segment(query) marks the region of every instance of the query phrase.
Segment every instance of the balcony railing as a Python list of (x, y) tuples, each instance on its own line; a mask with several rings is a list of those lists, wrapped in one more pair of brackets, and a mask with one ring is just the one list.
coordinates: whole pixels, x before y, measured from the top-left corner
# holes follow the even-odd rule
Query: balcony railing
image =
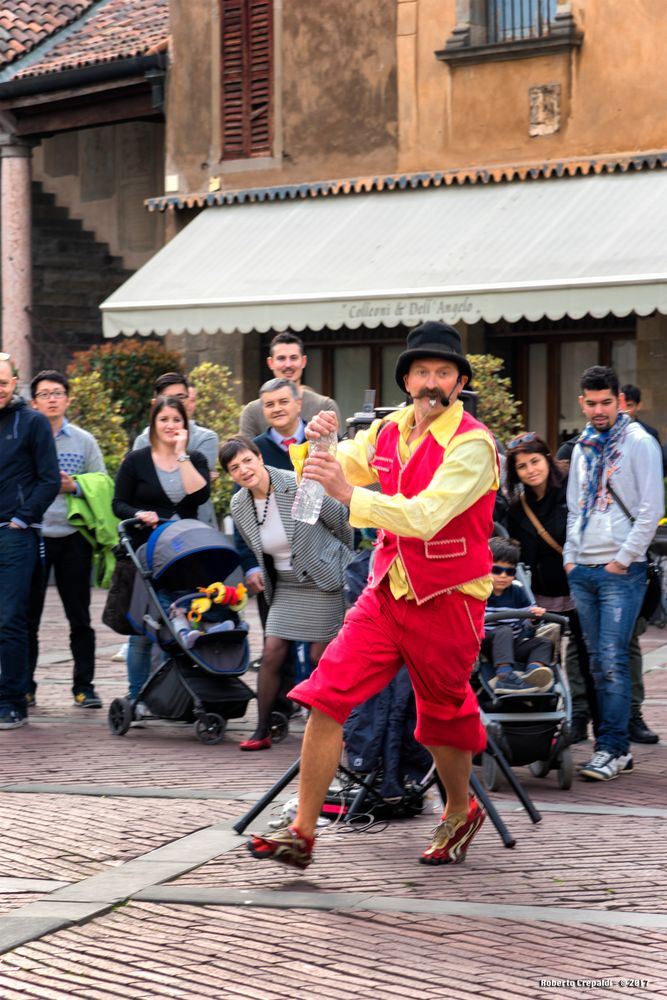
[(487, 0), (487, 41), (491, 44), (514, 40), (545, 37), (549, 35), (551, 23), (556, 13), (557, 0)]

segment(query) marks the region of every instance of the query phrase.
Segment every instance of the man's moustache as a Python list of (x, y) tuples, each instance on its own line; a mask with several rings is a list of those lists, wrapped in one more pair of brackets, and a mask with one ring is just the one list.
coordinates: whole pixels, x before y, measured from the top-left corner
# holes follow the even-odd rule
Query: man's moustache
[(438, 391), (435, 392), (426, 390), (423, 390), (414, 397), (414, 399), (418, 399), (427, 398), (435, 402), (439, 402), (445, 407), (449, 405), (449, 395), (446, 395)]

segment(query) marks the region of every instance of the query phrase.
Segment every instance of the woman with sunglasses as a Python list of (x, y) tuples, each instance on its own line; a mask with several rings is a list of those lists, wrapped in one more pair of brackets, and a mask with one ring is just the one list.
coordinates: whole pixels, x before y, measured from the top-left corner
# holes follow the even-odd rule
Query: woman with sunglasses
[[(585, 685), (588, 709), (595, 730), (597, 726), (597, 705), (587, 652), (574, 602), (570, 595), (562, 558), (562, 549), (565, 541), (567, 521), (566, 481), (545, 441), (534, 432), (528, 432), (507, 443), (506, 481), (510, 504), (505, 523), (511, 537), (520, 542), (523, 561), (531, 571), (531, 582), (536, 604), (549, 611), (565, 615), (569, 620), (573, 645), (568, 650), (567, 666), (569, 671), (579, 668)], [(587, 715), (575, 709), (572, 722), (573, 738), (586, 738)]]

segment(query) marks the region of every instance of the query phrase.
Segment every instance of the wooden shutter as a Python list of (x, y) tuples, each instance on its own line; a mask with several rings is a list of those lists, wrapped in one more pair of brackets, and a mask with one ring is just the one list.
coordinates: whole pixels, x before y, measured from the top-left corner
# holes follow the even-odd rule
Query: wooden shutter
[(272, 0), (221, 0), (221, 70), (223, 159), (231, 159), (271, 154), (272, 128), (272, 33), (273, 7)]

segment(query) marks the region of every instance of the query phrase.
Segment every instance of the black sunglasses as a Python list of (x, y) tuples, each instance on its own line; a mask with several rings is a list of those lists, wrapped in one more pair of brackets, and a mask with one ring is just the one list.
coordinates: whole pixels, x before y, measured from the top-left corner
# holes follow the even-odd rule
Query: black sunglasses
[(503, 566), (495, 564), (492, 567), (492, 573), (498, 575), (504, 574), (512, 577), (516, 575), (516, 567)]
[(516, 450), (525, 445), (534, 442), (538, 437), (537, 432), (527, 432), (513, 439), (507, 443), (506, 448), (507, 451)]

